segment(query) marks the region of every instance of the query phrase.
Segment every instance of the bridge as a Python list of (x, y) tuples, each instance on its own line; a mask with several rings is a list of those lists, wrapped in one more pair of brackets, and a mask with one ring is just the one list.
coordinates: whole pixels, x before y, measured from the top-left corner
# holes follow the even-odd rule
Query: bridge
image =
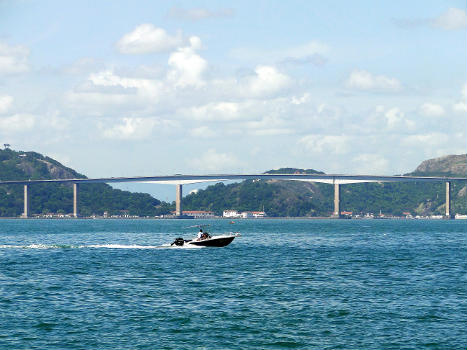
[(330, 184), (334, 186), (334, 206), (333, 217), (340, 217), (340, 186), (346, 184), (372, 182), (445, 182), (446, 186), (445, 196), (446, 200), (445, 209), (445, 218), (451, 218), (451, 205), (450, 192), (451, 182), (456, 181), (467, 181), (467, 178), (461, 177), (433, 177), (411, 176), (392, 176), (358, 175), (320, 174), (225, 174), (203, 175), (179, 175), (155, 176), (124, 177), (69, 179), (28, 180), (0, 181), (0, 185), (24, 185), (24, 208), (22, 218), (29, 218), (29, 186), (36, 184), (56, 183), (69, 184), (73, 184), (73, 215), (75, 218), (79, 217), (79, 211), (78, 206), (79, 200), (79, 186), (90, 183), (122, 183), (126, 182), (145, 183), (171, 184), (176, 185), (176, 216), (182, 216), (183, 212), (182, 207), (182, 196), (183, 192), (182, 187), (185, 184), (189, 184), (211, 182), (220, 182), (236, 180), (281, 180), (314, 182)]

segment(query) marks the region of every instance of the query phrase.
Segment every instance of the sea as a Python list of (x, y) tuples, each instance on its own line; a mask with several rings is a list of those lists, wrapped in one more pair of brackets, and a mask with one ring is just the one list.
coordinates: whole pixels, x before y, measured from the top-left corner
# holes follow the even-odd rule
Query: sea
[[(227, 220), (51, 220), (0, 220), (0, 349), (365, 349), (467, 349), (467, 222), (460, 220), (289, 220), (274, 219), (238, 220), (233, 223)], [(241, 236), (224, 248), (172, 248), (168, 246), (176, 237), (190, 238), (196, 235), (198, 224), (209, 224), (210, 233), (240, 232)]]

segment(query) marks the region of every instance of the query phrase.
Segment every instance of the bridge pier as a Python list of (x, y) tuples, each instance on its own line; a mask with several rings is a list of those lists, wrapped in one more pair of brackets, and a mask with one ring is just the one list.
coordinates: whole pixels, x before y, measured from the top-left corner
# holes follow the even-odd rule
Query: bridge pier
[(332, 216), (337, 218), (341, 216), (340, 213), (340, 184), (338, 183), (334, 183), (334, 211)]
[(78, 218), (79, 214), (78, 209), (78, 195), (79, 185), (78, 183), (74, 183), (73, 186), (73, 216), (74, 218)]
[(446, 219), (450, 219), (452, 218), (451, 213), (451, 207), (450, 190), (451, 184), (448, 180), (446, 183), (446, 193), (445, 212), (445, 217)]
[(23, 218), (28, 218), (29, 214), (29, 198), (28, 193), (29, 185), (25, 184), (24, 187), (24, 207), (23, 212), (21, 216)]
[(177, 184), (176, 187), (176, 216), (180, 217), (183, 213), (182, 208), (182, 186), (181, 184)]

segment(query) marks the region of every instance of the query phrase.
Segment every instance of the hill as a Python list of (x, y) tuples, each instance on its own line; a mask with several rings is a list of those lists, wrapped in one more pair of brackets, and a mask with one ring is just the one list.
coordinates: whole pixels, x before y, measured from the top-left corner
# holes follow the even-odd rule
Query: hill
[[(220, 183), (189, 195), (183, 199), (184, 210), (211, 210), (220, 215), (224, 209), (232, 209), (240, 211), (250, 211), (265, 210), (269, 216), (330, 216), (333, 210), (333, 187), (327, 184), (292, 181), (277, 181), (273, 180), (263, 181), (248, 181), (227, 185)], [(444, 214), (445, 206), (445, 183), (363, 183), (361, 184), (350, 184), (341, 186), (341, 210), (356, 213), (377, 213), (381, 212), (388, 215), (402, 215), (405, 211), (417, 215)], [(467, 165), (466, 155), (460, 156), (449, 156), (423, 162), (411, 175), (436, 176), (467, 176), (463, 170)], [(452, 209), (454, 213), (467, 213), (466, 192), (466, 183), (452, 183)], [(283, 168), (276, 170), (271, 170), (266, 173), (323, 173), (312, 169)]]
[(423, 161), (410, 175), (421, 176), (454, 176), (463, 177), (467, 176), (467, 153), (462, 155), (450, 155)]
[[(79, 199), (80, 203), (80, 214), (87, 217), (93, 214), (101, 215), (106, 211), (111, 215), (118, 215), (124, 213), (131, 215), (152, 216), (171, 211), (167, 204), (160, 201), (145, 193), (133, 193), (116, 189), (106, 184), (87, 184), (80, 187)], [(51, 158), (47, 157), (35, 152), (19, 152), (8, 149), (0, 150), (0, 180), (9, 180), (86, 178), (85, 176)], [(65, 184), (37, 184), (30, 187), (30, 214), (65, 213), (72, 213), (73, 185)], [(15, 217), (21, 215), (23, 208), (23, 188), (19, 185), (11, 185), (7, 186), (0, 186), (0, 217)]]
[[(183, 209), (188, 210), (211, 210), (220, 216), (225, 209), (234, 209), (240, 211), (253, 211), (264, 210), (271, 217), (301, 217), (330, 216), (333, 210), (333, 186), (319, 183), (294, 181), (260, 180), (250, 180), (227, 185), (220, 182), (183, 198)], [(361, 183), (341, 186), (341, 210), (356, 213), (382, 213), (390, 215), (400, 215), (404, 212), (410, 212), (415, 215), (444, 214), (444, 183)], [(111, 215), (118, 215), (124, 213), (141, 216), (151, 216), (170, 213), (175, 204), (162, 202), (145, 193), (133, 193), (119, 190), (105, 184), (87, 184), (80, 187), (80, 213), (84, 216), (101, 215), (106, 211)], [(72, 178), (86, 178), (85, 176), (51, 158), (35, 152), (21, 152), (6, 149), (0, 151), (0, 180)], [(60, 213), (72, 213), (72, 185), (58, 184), (38, 184), (30, 187), (31, 214)], [(410, 175), (433, 176), (466, 176), (467, 162), (467, 155), (454, 155), (423, 161)], [(23, 208), (23, 188), (17, 184), (9, 186), (0, 186), (0, 216), (14, 217), (21, 215)], [(467, 214), (466, 184), (457, 182), (452, 185), (452, 204), (453, 212)], [(265, 173), (293, 173), (324, 174), (315, 169), (280, 168)]]

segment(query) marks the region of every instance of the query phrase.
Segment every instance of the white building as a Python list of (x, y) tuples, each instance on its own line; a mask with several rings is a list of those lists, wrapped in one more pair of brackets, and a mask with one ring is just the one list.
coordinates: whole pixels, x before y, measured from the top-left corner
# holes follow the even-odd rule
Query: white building
[(261, 211), (247, 211), (239, 213), (238, 211), (234, 210), (224, 210), (223, 213), (223, 217), (228, 218), (246, 218), (244, 219), (253, 218), (263, 218), (267, 216), (265, 212)]
[(223, 213), (223, 217), (228, 218), (239, 218), (240, 216), (240, 214), (235, 210), (224, 210)]
[(184, 216), (185, 215), (192, 216), (195, 218), (201, 218), (199, 219), (206, 218), (214, 218), (215, 216), (213, 212), (211, 211), (183, 211)]

